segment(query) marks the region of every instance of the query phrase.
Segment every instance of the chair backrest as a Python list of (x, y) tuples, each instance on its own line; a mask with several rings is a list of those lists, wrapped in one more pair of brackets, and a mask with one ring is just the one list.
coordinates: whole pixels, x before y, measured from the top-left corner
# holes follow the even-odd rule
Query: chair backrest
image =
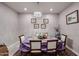
[(41, 50), (41, 43), (42, 45), (41, 41), (42, 40), (30, 40), (30, 50)]
[(56, 50), (57, 48), (57, 44), (58, 40), (47, 40), (47, 50)]
[(64, 42), (66, 40), (67, 36), (63, 34), (61, 34), (61, 40)]
[(67, 35), (61, 34), (61, 39), (63, 43), (64, 47), (66, 44)]
[(21, 44), (25, 39), (24, 35), (20, 35), (19, 37), (20, 41)]

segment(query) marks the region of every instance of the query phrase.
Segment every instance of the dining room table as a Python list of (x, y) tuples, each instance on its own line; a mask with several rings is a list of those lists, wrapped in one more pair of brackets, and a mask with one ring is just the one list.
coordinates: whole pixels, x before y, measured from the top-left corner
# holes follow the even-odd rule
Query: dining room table
[[(45, 52), (47, 51), (47, 40), (59, 40), (55, 37), (44, 39), (39, 39), (35, 37), (34, 38), (32, 37), (28, 37), (26, 38), (25, 39), (20, 45), (19, 50), (23, 52), (27, 52), (30, 51), (30, 40), (42, 40), (42, 43), (41, 50)], [(62, 44), (61, 40), (58, 44), (58, 48), (59, 50), (62, 46)]]

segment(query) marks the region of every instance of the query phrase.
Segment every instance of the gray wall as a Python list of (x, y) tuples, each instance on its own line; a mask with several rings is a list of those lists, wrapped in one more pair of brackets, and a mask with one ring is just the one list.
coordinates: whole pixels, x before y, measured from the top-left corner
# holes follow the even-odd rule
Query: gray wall
[[(48, 35), (52, 37), (55, 36), (55, 32), (54, 27), (55, 27), (59, 24), (57, 24), (58, 16), (57, 14), (47, 14), (43, 15), (42, 19), (43, 18), (48, 18), (49, 20), (49, 24), (45, 25), (47, 26), (46, 29), (41, 29), (41, 27), (38, 29), (34, 29), (34, 27), (32, 26), (34, 26), (31, 22), (31, 18), (33, 18), (33, 15), (31, 14), (20, 14), (19, 17), (19, 25), (20, 25), (19, 29), (20, 35), (23, 34), (26, 36), (26, 37), (32, 35), (30, 36), (35, 36), (36, 33), (44, 32), (48, 32)], [(42, 20), (40, 19), (39, 18), (37, 22), (40, 26), (42, 24)]]
[[(61, 12), (59, 16), (60, 20), (59, 19), (60, 23), (59, 21), (61, 32), (62, 33), (63, 33), (69, 36), (67, 37), (70, 38), (73, 43), (72, 45), (72, 49), (77, 52), (79, 53), (79, 23), (67, 25), (66, 22), (66, 15), (74, 11), (75, 10), (79, 10), (79, 3), (75, 3), (73, 4), (62, 12)], [(70, 44), (71, 44), (71, 43), (70, 42)]]
[(6, 44), (8, 48), (13, 44), (18, 41), (18, 14), (6, 6), (1, 3), (0, 4), (0, 44), (2, 40), (5, 44)]

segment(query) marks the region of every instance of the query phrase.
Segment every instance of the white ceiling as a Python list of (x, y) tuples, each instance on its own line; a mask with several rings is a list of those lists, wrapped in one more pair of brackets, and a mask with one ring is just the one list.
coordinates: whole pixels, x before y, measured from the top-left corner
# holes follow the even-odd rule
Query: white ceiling
[[(72, 2), (38, 2), (40, 3), (34, 2), (5, 2), (3, 3), (7, 5), (7, 6), (20, 13), (33, 13), (35, 11), (41, 11), (43, 13), (59, 13), (69, 6), (70, 4), (71, 6)], [(51, 8), (53, 8), (53, 11), (51, 12), (48, 10)], [(24, 11), (24, 8), (27, 8), (27, 11)]]

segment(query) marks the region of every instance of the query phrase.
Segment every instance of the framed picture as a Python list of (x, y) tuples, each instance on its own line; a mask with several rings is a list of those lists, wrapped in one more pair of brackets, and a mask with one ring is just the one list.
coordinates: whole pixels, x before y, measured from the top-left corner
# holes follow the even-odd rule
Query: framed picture
[(34, 24), (34, 29), (38, 29), (39, 28), (39, 24)]
[(41, 24), (41, 29), (46, 29), (46, 24)]
[(78, 10), (76, 10), (71, 13), (67, 15), (66, 16), (66, 24), (69, 24), (67, 25), (77, 23), (79, 22), (78, 19)]
[(31, 18), (31, 23), (36, 23), (36, 18)]
[(49, 22), (49, 20), (47, 19), (43, 19), (43, 23), (46, 24), (50, 23)]

